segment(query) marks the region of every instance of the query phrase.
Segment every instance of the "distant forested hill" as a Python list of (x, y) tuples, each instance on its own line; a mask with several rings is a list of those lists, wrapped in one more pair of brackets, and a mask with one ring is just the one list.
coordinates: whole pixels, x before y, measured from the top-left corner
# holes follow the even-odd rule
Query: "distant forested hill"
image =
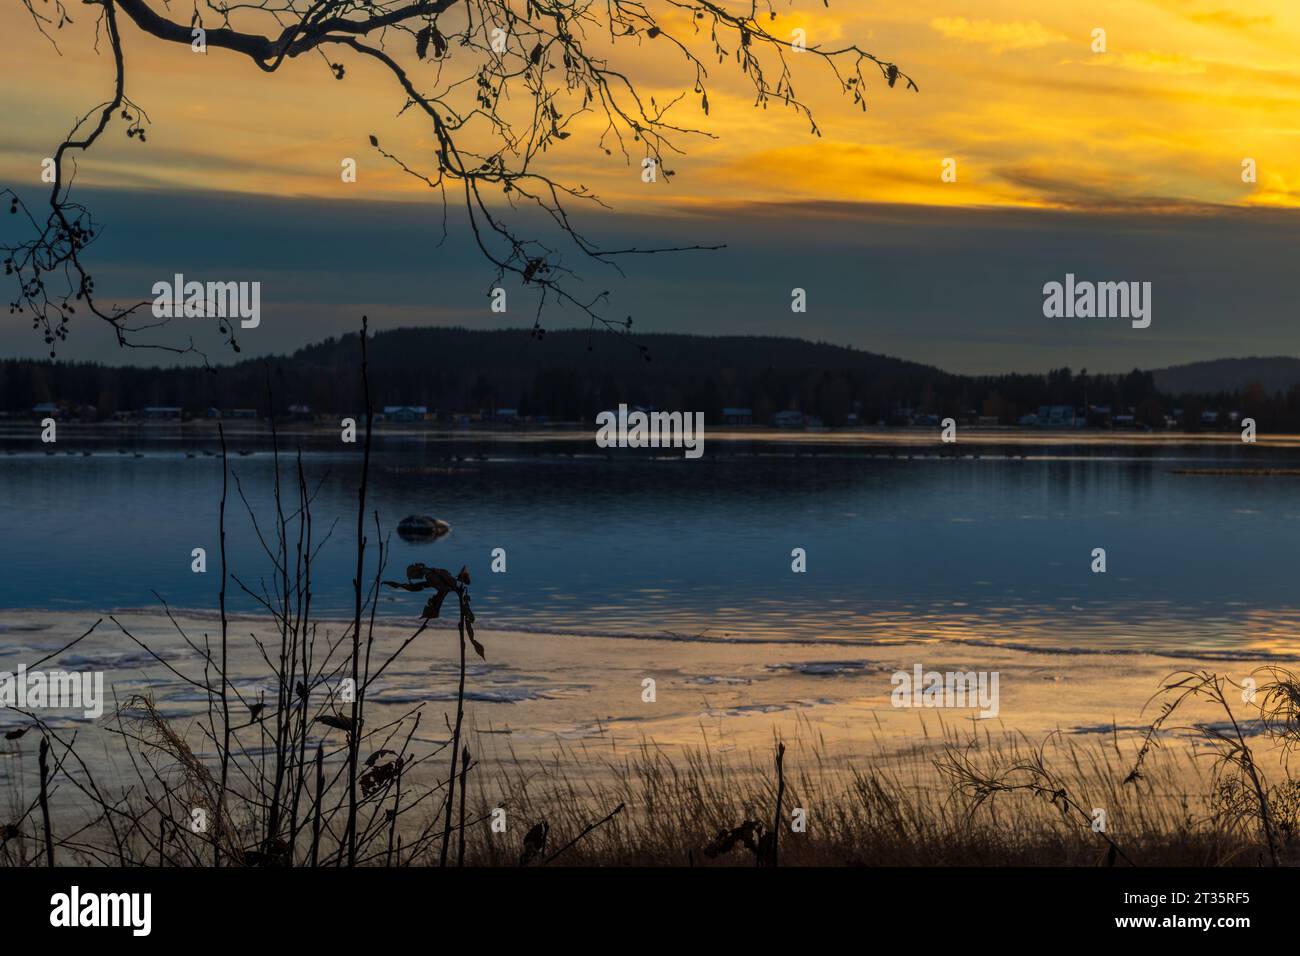
[[(960, 393), (960, 378), (920, 364), (848, 348), (792, 338), (695, 336), (678, 334), (624, 335), (607, 332), (552, 331), (538, 341), (525, 329), (480, 331), (452, 328), (409, 328), (376, 333), (368, 345), (376, 405), (411, 404), (447, 412), (517, 408), (521, 415), (538, 414), (566, 420), (585, 418), (620, 402), (704, 411), (713, 420), (729, 405), (753, 407), (757, 416), (790, 407), (842, 420), (858, 402), (885, 409), (939, 394)], [(306, 404), (319, 412), (356, 411), (360, 394), (359, 345), (355, 334), (308, 346), (287, 357), (244, 361), (215, 371), (122, 367), (12, 360), (0, 364), (0, 400), (8, 410), (26, 409), (43, 400), (95, 405), (103, 414), (150, 405), (178, 405), (190, 410), (266, 406), (266, 369), (270, 367), (277, 405)]]
[(1288, 357), (1253, 357), (1204, 361), (1154, 370), (1156, 385), (1163, 392), (1172, 394), (1191, 393), (1209, 393), (1241, 391), (1256, 383), (1267, 392), (1285, 392), (1300, 383), (1300, 359)]
[[(975, 414), (1010, 425), (1044, 405), (1091, 406), (1090, 424), (1106, 424), (1112, 415), (1132, 414), (1139, 423), (1165, 428), (1167, 414), (1181, 408), (1190, 427), (1199, 427), (1202, 411), (1249, 411), (1273, 429), (1300, 429), (1300, 389), (1288, 390), (1289, 383), (1300, 380), (1300, 359), (1246, 359), (1104, 376), (1069, 370), (976, 377), (956, 375), (926, 365), (848, 347), (785, 337), (551, 331), (539, 340), (526, 329), (407, 328), (376, 333), (368, 345), (376, 405), (423, 405), (441, 414), (516, 409), (519, 415), (590, 421), (600, 411), (623, 403), (705, 413), (708, 422), (719, 423), (724, 407), (750, 408), (755, 422), (766, 423), (774, 412), (790, 408), (839, 426), (855, 414), (861, 423), (906, 421), (905, 410), (968, 420)], [(28, 360), (0, 361), (0, 409), (24, 413), (42, 401), (95, 408), (99, 417), (150, 406), (180, 406), (190, 414), (204, 415), (208, 409), (254, 408), (266, 415), (268, 370), (277, 411), (304, 404), (318, 414), (360, 412), (359, 339), (350, 335), (306, 347), (288, 356), (248, 360), (211, 370), (130, 367)], [(1255, 381), (1265, 388), (1244, 388)]]

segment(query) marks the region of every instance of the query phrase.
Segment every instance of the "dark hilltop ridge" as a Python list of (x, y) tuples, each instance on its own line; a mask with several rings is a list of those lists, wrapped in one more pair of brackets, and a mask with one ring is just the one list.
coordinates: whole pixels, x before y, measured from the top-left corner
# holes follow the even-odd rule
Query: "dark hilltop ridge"
[[(598, 412), (621, 404), (702, 411), (710, 424), (767, 424), (780, 420), (828, 426), (926, 424), (946, 416), (987, 425), (1079, 425), (1146, 428), (1224, 428), (1249, 415), (1275, 431), (1300, 429), (1300, 358), (1228, 359), (1125, 374), (1098, 375), (1068, 368), (987, 376), (960, 376), (925, 364), (848, 347), (790, 337), (549, 331), (539, 341), (526, 329), (403, 328), (376, 333), (368, 347), (376, 405), (423, 409), (420, 418), (454, 420), (464, 416), (559, 422), (592, 421)], [(215, 369), (123, 366), (20, 359), (0, 361), (0, 409), (10, 417), (32, 415), (34, 407), (83, 420), (101, 420), (161, 407), (186, 418), (216, 415), (214, 410), (253, 409), (265, 416), (268, 367), (278, 415), (353, 413), (361, 390), (356, 335), (329, 338), (282, 357), (249, 359)]]
[(1157, 389), (1168, 394), (1231, 392), (1244, 391), (1256, 385), (1269, 393), (1280, 391), (1285, 392), (1300, 384), (1300, 358), (1276, 356), (1221, 359), (1197, 362), (1154, 370)]

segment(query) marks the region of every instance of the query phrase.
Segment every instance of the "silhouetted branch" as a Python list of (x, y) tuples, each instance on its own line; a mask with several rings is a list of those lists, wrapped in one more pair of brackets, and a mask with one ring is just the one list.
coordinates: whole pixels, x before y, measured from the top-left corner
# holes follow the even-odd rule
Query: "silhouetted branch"
[[(118, 12), (148, 36), (161, 41), (233, 52), (273, 75), (288, 60), (317, 52), (338, 81), (346, 77), (346, 64), (330, 60), (328, 52), (350, 53), (381, 66), (405, 99), (400, 112), (413, 108), (429, 121), (433, 143), (432, 172), (421, 171), (369, 137), (378, 153), (441, 194), (445, 210), (449, 185), (465, 209), (474, 242), (502, 280), (508, 273), (538, 292), (534, 336), (542, 337), (541, 312), (548, 301), (577, 309), (595, 326), (626, 332), (632, 320), (611, 318), (602, 311), (610, 293), (579, 295), (571, 286), (578, 277), (562, 250), (543, 235), (526, 235), (500, 211), (532, 208), (582, 257), (607, 265), (620, 256), (721, 248), (710, 244), (603, 249), (579, 231), (566, 208), (570, 199), (605, 205), (587, 186), (562, 184), (541, 169), (541, 157), (573, 135), (576, 118), (595, 115), (604, 123), (595, 145), (610, 157), (616, 148), (626, 163), (651, 164), (665, 184), (676, 174), (664, 161), (683, 152), (678, 138), (712, 134), (674, 118), (685, 92), (665, 104), (640, 92), (630, 76), (635, 49), (665, 44), (683, 57), (699, 110), (708, 116), (710, 73), (704, 55), (732, 64), (752, 86), (757, 108), (776, 102), (807, 119), (811, 134), (821, 136), (810, 105), (796, 93), (789, 58), (795, 51), (826, 66), (840, 93), (865, 110), (867, 78), (875, 73), (889, 86), (917, 87), (896, 65), (853, 45), (803, 47), (770, 31), (757, 4), (735, 11), (711, 0), (579, 0), (315, 0), (304, 10), (293, 0), (260, 0), (195, 7), (189, 25), (174, 19), (160, 0), (88, 0), (115, 61), (114, 88), (108, 102), (82, 118), (55, 151), (49, 214), (41, 224), (13, 190), (5, 190), (15, 214), (22, 210), (35, 237), (5, 248), (7, 272), (17, 277), (19, 292), (11, 311), (30, 316), (54, 352), (79, 304), (114, 328), (118, 343), (203, 355), (191, 340), (184, 346), (142, 341), (140, 334), (168, 320), (133, 324), (132, 317), (146, 302), (112, 308), (99, 304), (81, 253), (101, 232), (87, 210), (72, 200), (69, 153), (89, 150), (118, 115), (132, 140), (146, 142), (148, 116), (129, 96)], [(34, 0), (22, 0), (43, 35), (70, 22), (58, 0), (55, 19), (37, 10)], [(233, 350), (239, 351), (232, 322), (222, 321), (218, 327)], [(621, 58), (608, 60), (606, 46)]]

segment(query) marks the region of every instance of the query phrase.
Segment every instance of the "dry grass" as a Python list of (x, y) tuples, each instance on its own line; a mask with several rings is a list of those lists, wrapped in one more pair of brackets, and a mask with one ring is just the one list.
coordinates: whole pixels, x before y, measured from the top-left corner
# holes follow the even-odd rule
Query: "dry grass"
[[(833, 756), (806, 718), (790, 726), (785, 742), (780, 863), (786, 866), (1157, 866), (1259, 866), (1273, 862), (1256, 792), (1241, 787), (1240, 764), (1224, 758), (1222, 726), (1175, 729), (1176, 708), (1162, 708), (1148, 735), (1061, 735), (1034, 742), (1010, 731), (944, 734), (908, 744), (877, 740), (870, 750), (850, 759)], [(500, 738), (469, 733), (465, 743), (482, 760), (469, 782), (468, 807), (449, 833), (455, 859), (463, 849), (465, 865), (751, 866), (768, 861), (762, 840), (771, 832), (778, 785), (771, 752), (723, 753), (708, 744), (668, 749), (646, 739), (622, 757), (561, 741), (545, 756), (490, 755)], [(431, 769), (406, 779), (393, 775), (363, 793), (360, 865), (438, 866), (444, 840), (446, 779)], [(1300, 789), (1286, 771), (1294, 724), (1295, 679), (1273, 669), (1244, 736), (1226, 752), (1240, 761), (1243, 751), (1261, 782), (1279, 865), (1300, 863)], [(184, 819), (182, 809), (209, 795), (214, 780), (183, 738), (146, 700), (133, 699), (122, 713), (134, 721), (134, 739), (154, 754), (156, 792), (121, 801), (119, 819)], [(212, 836), (166, 828), (154, 844), (146, 826), (113, 836), (101, 823), (57, 838), (58, 849), (70, 862), (203, 864)], [(257, 789), (233, 788), (227, 795), (230, 833), (221, 835), (231, 864), (267, 865), (238, 848), (259, 842), (265, 811)], [(8, 863), (39, 864), (41, 835), (31, 814), (0, 853)], [(338, 790), (347, 753), (340, 747), (329, 760), (331, 788)], [(345, 865), (337, 827), (321, 865)], [(292, 854), (295, 865), (311, 865), (305, 841)], [(1093, 810), (1106, 811), (1105, 832), (1093, 830)], [(804, 833), (790, 827), (796, 809), (808, 821)], [(115, 838), (126, 844), (122, 853), (109, 852)]]
[[(1268, 864), (1267, 841), (1240, 816), (1226, 811), (1213, 769), (1189, 742), (1172, 740), (1145, 755), (1140, 779), (1131, 778), (1143, 739), (1093, 736), (1080, 740), (1054, 735), (1039, 745), (1012, 734), (959, 737), (951, 732), (936, 748), (900, 753), (885, 747), (852, 761), (830, 760), (810, 727), (803, 725), (787, 745), (781, 865), (807, 866), (1066, 865), (1212, 866)], [(629, 757), (615, 762), (561, 746), (545, 760), (512, 758), (498, 767), (492, 789), (512, 796), (495, 804), (479, 789), (479, 824), (470, 831), (467, 863), (482, 865), (519, 865), (522, 834), (545, 822), (550, 846), (561, 847), (616, 804), (627, 809), (567, 850), (554, 865), (755, 865), (756, 857), (740, 840), (727, 852), (710, 857), (710, 845), (747, 821), (770, 822), (777, 786), (769, 754), (721, 755), (701, 745), (672, 755), (647, 740)], [(510, 829), (502, 835), (490, 831), (491, 811), (504, 805)], [(1300, 849), (1287, 832), (1279, 863), (1300, 863)], [(792, 809), (805, 810), (807, 832), (790, 831)], [(1106, 810), (1106, 832), (1092, 829), (1093, 808)], [(1049, 786), (1016, 786), (1034, 780)], [(1070, 805), (1087, 810), (1082, 819)]]

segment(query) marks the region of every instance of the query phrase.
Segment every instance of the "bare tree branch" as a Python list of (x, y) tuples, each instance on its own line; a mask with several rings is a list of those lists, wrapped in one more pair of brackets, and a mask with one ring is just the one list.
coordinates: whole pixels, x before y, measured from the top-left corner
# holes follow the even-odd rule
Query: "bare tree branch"
[[(441, 194), (445, 212), (448, 198), (463, 206), (476, 245), (501, 279), (510, 274), (539, 294), (533, 335), (542, 336), (541, 313), (548, 302), (577, 310), (597, 326), (626, 332), (632, 322), (605, 314), (609, 292), (581, 295), (573, 284), (582, 280), (563, 253), (568, 246), (582, 259), (611, 268), (620, 256), (721, 248), (709, 244), (605, 250), (584, 235), (569, 216), (570, 201), (605, 204), (585, 186), (559, 183), (543, 170), (542, 156), (598, 117), (598, 149), (652, 169), (667, 184), (676, 173), (664, 161), (682, 153), (679, 138), (712, 135), (678, 119), (686, 91), (664, 104), (642, 93), (633, 79), (635, 51), (665, 44), (684, 58), (689, 82), (705, 117), (709, 112), (710, 56), (732, 64), (753, 89), (757, 108), (776, 103), (806, 118), (813, 135), (822, 135), (809, 104), (796, 93), (790, 57), (797, 52), (826, 66), (840, 93), (865, 110), (868, 76), (915, 90), (917, 85), (895, 65), (852, 44), (829, 48), (780, 37), (768, 28), (778, 15), (771, 1), (736, 5), (700, 0), (314, 0), (303, 6), (302, 0), (194, 1), (188, 26), (159, 0), (82, 0), (98, 15), (96, 34), (105, 36), (116, 67), (112, 98), (83, 117), (56, 150), (48, 216), (40, 223), (13, 189), (4, 190), (13, 214), (24, 213), (34, 237), (4, 248), (6, 273), (17, 277), (18, 292), (10, 311), (30, 316), (54, 355), (79, 305), (112, 326), (119, 344), (201, 354), (191, 338), (185, 346), (147, 340), (143, 334), (168, 320), (140, 321), (135, 316), (147, 303), (107, 307), (95, 297), (94, 280), (82, 262), (84, 249), (102, 232), (87, 210), (71, 198), (75, 164), (71, 154), (87, 152), (117, 118), (130, 138), (145, 143), (149, 117), (129, 96), (118, 13), (154, 39), (238, 54), (266, 73), (275, 73), (286, 61), (313, 52), (320, 55), (338, 81), (346, 78), (347, 64), (330, 59), (335, 54), (380, 67), (403, 97), (399, 113), (422, 113), (432, 129), (433, 153), (429, 172), (384, 148), (372, 133), (369, 142), (383, 157)], [(48, 37), (72, 21), (57, 0), (53, 17), (23, 0), (39, 31)], [(538, 212), (560, 241), (525, 233), (509, 213), (523, 209)], [(229, 346), (238, 351), (232, 322), (218, 325)], [(617, 65), (605, 57), (607, 50), (621, 55)]]

